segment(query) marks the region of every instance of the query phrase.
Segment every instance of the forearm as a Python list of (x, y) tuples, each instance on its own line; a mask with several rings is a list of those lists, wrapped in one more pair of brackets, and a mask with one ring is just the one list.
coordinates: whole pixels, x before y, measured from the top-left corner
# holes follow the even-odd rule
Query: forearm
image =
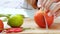
[(28, 5), (29, 3), (35, 10), (37, 7), (37, 0), (27, 0)]

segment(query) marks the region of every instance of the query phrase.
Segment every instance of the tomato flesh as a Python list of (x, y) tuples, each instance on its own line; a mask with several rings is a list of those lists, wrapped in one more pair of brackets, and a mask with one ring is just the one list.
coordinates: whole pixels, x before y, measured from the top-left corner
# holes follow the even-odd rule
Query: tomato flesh
[(18, 32), (22, 32), (22, 28), (10, 28), (4, 31), (5, 32), (7, 33), (16, 32), (14, 33)]
[[(43, 10), (39, 10), (39, 11), (35, 13), (34, 18), (34, 19), (36, 23), (39, 27), (45, 28), (46, 26), (45, 20), (46, 18), (46, 20), (47, 22), (49, 28), (53, 22), (54, 18), (53, 14), (52, 16), (48, 16), (48, 14), (45, 10), (41, 11)], [(45, 18), (44, 20), (44, 15), (45, 17)]]

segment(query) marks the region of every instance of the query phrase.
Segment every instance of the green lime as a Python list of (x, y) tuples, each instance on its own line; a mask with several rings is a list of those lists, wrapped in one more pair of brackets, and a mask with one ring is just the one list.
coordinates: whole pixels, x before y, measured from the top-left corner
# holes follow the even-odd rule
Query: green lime
[(24, 16), (19, 14), (18, 14), (16, 15), (15, 15), (8, 19), (8, 25), (10, 25), (12, 27), (19, 27), (23, 24), (24, 20)]

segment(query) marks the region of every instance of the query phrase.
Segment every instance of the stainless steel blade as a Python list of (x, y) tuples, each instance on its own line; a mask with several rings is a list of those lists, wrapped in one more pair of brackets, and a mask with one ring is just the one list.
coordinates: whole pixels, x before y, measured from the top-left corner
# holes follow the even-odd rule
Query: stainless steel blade
[(44, 16), (46, 27), (47, 31), (48, 29), (48, 23), (47, 23), (45, 15)]

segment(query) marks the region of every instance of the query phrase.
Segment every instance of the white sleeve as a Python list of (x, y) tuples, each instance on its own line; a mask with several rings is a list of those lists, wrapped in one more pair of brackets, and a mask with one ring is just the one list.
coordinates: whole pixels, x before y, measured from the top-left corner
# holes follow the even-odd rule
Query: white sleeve
[(19, 5), (21, 0), (0, 0), (0, 7), (5, 8), (15, 8)]
[(27, 0), (0, 0), (0, 8), (22, 8), (23, 7), (24, 8), (33, 9), (32, 6), (29, 5), (26, 1)]
[(28, 4), (26, 0), (21, 0), (18, 8), (22, 8), (29, 9), (35, 9), (29, 4)]
[(37, 6), (40, 7), (41, 7), (41, 5), (40, 0), (38, 0)]

